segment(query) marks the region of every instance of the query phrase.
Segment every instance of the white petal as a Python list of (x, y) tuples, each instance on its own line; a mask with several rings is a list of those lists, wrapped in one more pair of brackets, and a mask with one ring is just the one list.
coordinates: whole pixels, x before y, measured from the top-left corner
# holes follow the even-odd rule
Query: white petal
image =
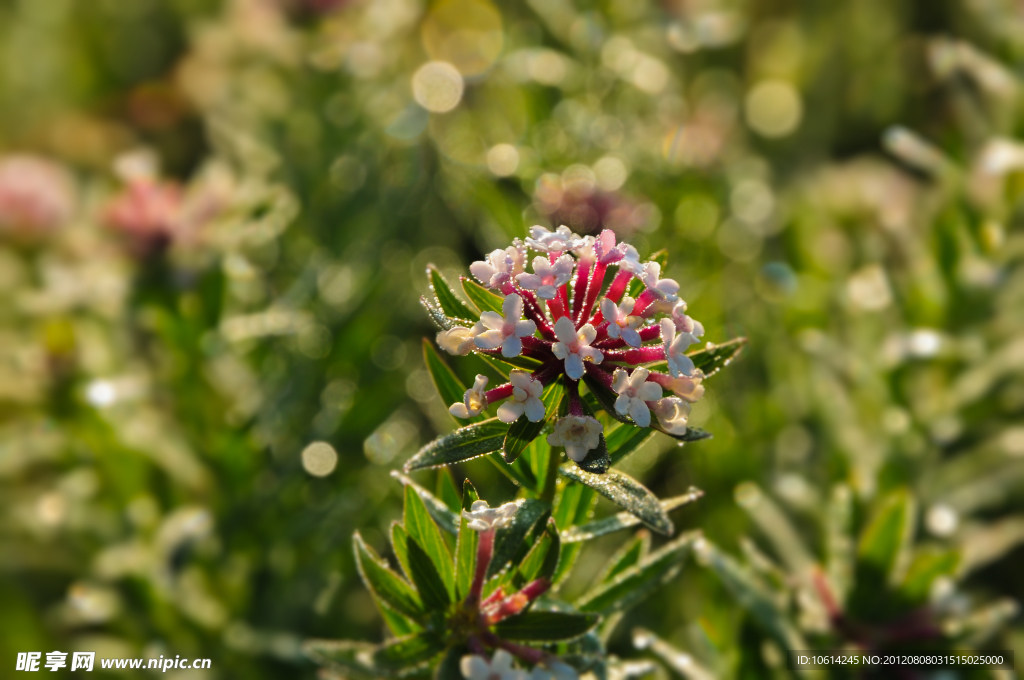
[(644, 401), (653, 401), (662, 398), (662, 388), (656, 383), (648, 381), (646, 382), (638, 388), (636, 397)]
[(554, 331), (558, 340), (565, 344), (570, 345), (577, 340), (575, 327), (572, 321), (567, 317), (563, 316), (557, 320), (554, 327)]
[(502, 649), (498, 649), (493, 655), (490, 666), (491, 672), (506, 673), (512, 669), (513, 658), (510, 653)]
[(631, 314), (635, 306), (635, 299), (626, 295), (617, 309), (620, 316), (624, 317)]
[(476, 261), (471, 264), (469, 268), (471, 273), (486, 286), (489, 286), (489, 283), (492, 277), (498, 271), (487, 262), (481, 261)]
[[(517, 321), (523, 317), (524, 305), (522, 298), (518, 294), (512, 293), (507, 296), (503, 302), (502, 307), (505, 320), (509, 322)], [(482, 320), (483, 315), (480, 316)]]
[[(613, 301), (605, 297), (601, 302), (600, 309), (602, 316), (614, 326), (619, 316), (618, 309)], [(609, 329), (609, 335), (611, 331), (611, 326)]]
[(565, 447), (565, 451), (568, 457), (574, 461), (579, 462), (585, 459), (588, 451), (585, 447), (575, 442), (566, 442)]
[(603, 353), (600, 351), (591, 347), (585, 346), (580, 348), (578, 354), (583, 358), (591, 361), (596, 364), (600, 364), (603, 360)]
[(620, 394), (616, 400), (614, 406), (616, 411), (621, 415), (627, 415), (631, 400), (631, 398), (625, 394)]
[(557, 292), (555, 287), (551, 285), (541, 285), (536, 288), (538, 298), (546, 300), (551, 300), (555, 299)]
[(596, 336), (596, 329), (592, 324), (588, 323), (580, 327), (578, 335), (580, 342), (587, 345), (591, 344), (594, 340)]
[[(642, 342), (639, 333), (635, 328), (628, 326), (621, 329), (621, 336), (624, 342), (628, 345), (635, 348), (641, 346)], [(608, 336), (611, 336), (610, 331)]]
[(612, 388), (614, 392), (621, 394), (628, 385), (629, 376), (626, 371), (620, 368), (616, 368), (613, 374)]
[(535, 274), (522, 273), (515, 278), (521, 287), (528, 290), (536, 290), (543, 285), (543, 281), (542, 277)]
[(499, 330), (503, 328), (505, 320), (500, 314), (492, 311), (484, 311), (480, 317), (480, 322), (487, 328), (491, 330)]
[(565, 372), (572, 380), (578, 380), (584, 375), (585, 371), (584, 363), (582, 357), (578, 354), (570, 354), (565, 360)]
[(675, 326), (673, 320), (664, 317), (660, 322), (661, 336), (662, 341), (665, 345), (666, 349), (670, 348), (674, 340), (675, 334)]
[(630, 400), (629, 409), (629, 415), (639, 427), (648, 427), (650, 424), (650, 412), (648, 407), (642, 400), (634, 398)]
[(477, 347), (481, 349), (494, 349), (502, 345), (505, 337), (501, 330), (489, 330), (478, 335), (474, 338), (474, 342)]
[(490, 670), (490, 665), (483, 657), (476, 655), (468, 655), (461, 658), (460, 663), (460, 669), (463, 675), (466, 680), (487, 680)]
[(568, 357), (570, 353), (566, 344), (561, 342), (556, 342), (552, 344), (552, 351), (556, 358), (560, 359), (564, 359)]
[(521, 337), (533, 336), (537, 329), (536, 323), (532, 320), (520, 320), (515, 323), (514, 328), (514, 335)]
[(617, 323), (613, 321), (608, 325), (607, 329), (607, 333), (609, 337), (613, 339), (617, 339), (621, 337), (624, 329), (617, 324)]
[(525, 403), (515, 401), (510, 399), (501, 404), (497, 410), (497, 416), (500, 421), (507, 423), (511, 423), (518, 419), (523, 414), (526, 409)]
[(468, 409), (464, 403), (453, 403), (449, 408), (449, 413), (458, 418), (462, 419), (466, 419), (470, 417)]
[(518, 336), (510, 335), (505, 338), (501, 345), (502, 351), (502, 355), (507, 358), (515, 357), (520, 355), (522, 351), (522, 342)]
[(534, 422), (539, 422), (544, 418), (545, 412), (544, 404), (537, 397), (531, 397), (525, 401), (525, 412), (529, 421)]
[(512, 369), (510, 373), (510, 381), (513, 386), (526, 390), (528, 390), (532, 380), (529, 372), (521, 369)]

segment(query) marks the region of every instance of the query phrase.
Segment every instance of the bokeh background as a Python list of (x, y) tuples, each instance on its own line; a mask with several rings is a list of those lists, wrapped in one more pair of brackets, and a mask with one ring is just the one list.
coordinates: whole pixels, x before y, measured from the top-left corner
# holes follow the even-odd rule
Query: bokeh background
[[(421, 342), (436, 332), (419, 306), (428, 262), (454, 281), (474, 259), (538, 224), (591, 233), (610, 227), (645, 254), (667, 247), (669, 274), (712, 341), (748, 336), (745, 354), (708, 385), (690, 420), (715, 438), (682, 448), (656, 438), (625, 466), (661, 497), (700, 487), (706, 496), (673, 515), (679, 529), (698, 528), (727, 552), (791, 561), (784, 535), (822, 552), (820, 520), (832, 484), (847, 482), (863, 510), (891, 490), (907, 488), (917, 502), (916, 540), (960, 552), (956, 576), (939, 595), (965, 607), (990, 602), (995, 647), (1024, 649), (1024, 630), (1014, 604), (1024, 593), (1024, 231), (1022, 225), (1024, 5), (1008, 0), (735, 1), (731, 0), (0, 0), (0, 661), (11, 674), (17, 651), (94, 650), (101, 656), (185, 655), (213, 659), (203, 678), (313, 678), (299, 645), (308, 636), (379, 640), (383, 625), (354, 569), (349, 540), (356, 527), (379, 549), (400, 509), (401, 488), (388, 475), (421, 445), (453, 426), (423, 367)], [(695, 563), (665, 592), (631, 612), (610, 646), (621, 657), (637, 656), (628, 631), (640, 625), (739, 678), (783, 674), (747, 613), (712, 574)], [(484, 460), (458, 466), (494, 502), (512, 499), (517, 488)], [(583, 588), (618, 543), (597, 541), (582, 556), (575, 588)], [(471, 383), (473, 364), (451, 363)]]

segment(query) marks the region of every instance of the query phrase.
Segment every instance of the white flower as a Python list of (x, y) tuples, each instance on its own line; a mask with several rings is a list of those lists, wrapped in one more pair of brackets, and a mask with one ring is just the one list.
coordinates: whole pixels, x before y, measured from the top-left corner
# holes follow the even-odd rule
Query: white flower
[(592, 262), (596, 259), (596, 249), (595, 251), (596, 240), (594, 236), (587, 235), (578, 238), (570, 250), (581, 260)]
[(530, 230), (530, 236), (525, 240), (528, 246), (537, 251), (556, 254), (562, 253), (575, 247), (579, 239), (567, 226), (559, 226), (554, 233), (541, 226), (533, 226)]
[(470, 272), (487, 287), (498, 288), (524, 270), (525, 256), (525, 249), (520, 241), (516, 239), (511, 246), (503, 250), (497, 249), (489, 253), (486, 260), (473, 262), (470, 266)]
[(666, 386), (677, 396), (688, 402), (693, 403), (701, 399), (704, 393), (705, 389), (701, 383), (705, 376), (699, 369), (694, 369), (693, 375), (689, 376), (683, 375), (671, 379), (670, 384)]
[(570, 666), (560, 661), (552, 661), (547, 663), (545, 668), (539, 665), (535, 667), (528, 677), (528, 680), (578, 680), (579, 676), (578, 672)]
[[(599, 235), (594, 244), (594, 251), (598, 259), (601, 263), (606, 265), (616, 263), (623, 259), (626, 254), (626, 249), (632, 247), (627, 244), (623, 243), (616, 245), (616, 237), (614, 232), (609, 229), (605, 229)], [(633, 249), (638, 264), (639, 256), (637, 252)]]
[(675, 322), (671, 319), (665, 318), (660, 321), (661, 333), (669, 369), (674, 378), (683, 375), (689, 376), (693, 374), (695, 367), (691, 358), (684, 353), (690, 345), (697, 342), (697, 334), (703, 335), (703, 328), (700, 324), (687, 317), (691, 323), (683, 328), (689, 328), (689, 331), (681, 330), (678, 334)]
[(635, 300), (627, 295), (618, 306), (611, 300), (607, 298), (603, 299), (600, 307), (602, 315), (609, 323), (607, 331), (610, 338), (617, 339), (621, 338), (628, 345), (634, 347), (641, 347), (641, 339), (637, 329), (643, 322), (643, 318), (639, 316), (631, 316), (630, 314), (634, 308)]
[(463, 656), (460, 662), (460, 669), (465, 680), (528, 680), (525, 671), (512, 668), (513, 658), (507, 651), (498, 649), (489, 662), (484, 656), (472, 655)]
[(616, 262), (621, 269), (631, 272), (636, 276), (641, 276), (644, 271), (644, 264), (640, 262), (640, 257), (638, 251), (631, 244), (622, 243), (617, 247), (621, 247), (624, 256)]
[(535, 290), (539, 298), (550, 300), (555, 299), (557, 288), (570, 281), (576, 261), (569, 255), (561, 255), (552, 264), (546, 256), (537, 256), (533, 262), (534, 274), (524, 273), (517, 275), (516, 279), (521, 287), (528, 290)]
[(566, 374), (573, 380), (579, 380), (585, 373), (584, 361), (591, 361), (599, 365), (603, 360), (603, 353), (589, 346), (596, 336), (596, 329), (589, 323), (584, 325), (577, 331), (569, 317), (564, 316), (559, 318), (554, 327), (555, 334), (559, 341), (552, 344), (552, 351), (557, 358), (564, 360)]
[(496, 508), (490, 508), (486, 500), (476, 500), (469, 511), (463, 510), (462, 515), (467, 521), (467, 527), (475, 531), (482, 532), (504, 528), (510, 525), (519, 507), (519, 502), (506, 503)]
[(459, 326), (438, 333), (436, 339), (438, 345), (443, 349), (450, 354), (463, 356), (468, 355), (474, 345), (475, 336), (484, 330), (483, 325), (477, 322), (472, 329)]
[(670, 301), (674, 301), (678, 299), (679, 284), (675, 281), (671, 279), (660, 279), (661, 268), (660, 264), (652, 261), (644, 264), (642, 273), (639, 276), (647, 288), (659, 297)]
[(504, 316), (492, 311), (482, 312), (479, 322), (488, 329), (475, 337), (475, 345), (481, 349), (494, 349), (500, 346), (504, 357), (509, 358), (517, 356), (522, 353), (522, 337), (532, 336), (536, 331), (536, 323), (531, 320), (522, 320), (524, 305), (522, 298), (517, 294), (512, 293), (505, 298), (502, 305)]
[(449, 408), (449, 412), (454, 416), (458, 418), (465, 419), (477, 416), (487, 407), (487, 401), (484, 392), (488, 379), (486, 376), (478, 374), (472, 388), (468, 389), (465, 393), (463, 402), (452, 404)]
[(600, 423), (591, 416), (565, 416), (556, 422), (553, 432), (546, 439), (547, 443), (553, 446), (563, 446), (568, 457), (577, 462), (583, 461), (589, 451), (598, 447), (603, 429)]
[(675, 435), (682, 435), (686, 433), (688, 417), (691, 411), (691, 404), (677, 397), (664, 397), (657, 401), (651, 409), (657, 417), (661, 426), (667, 433)]
[(645, 402), (661, 399), (662, 393), (661, 387), (655, 383), (646, 381), (650, 371), (642, 366), (633, 370), (632, 374), (628, 374), (625, 370), (618, 368), (614, 371), (612, 389), (619, 395), (615, 403), (615, 410), (622, 415), (629, 415), (638, 426), (647, 428), (650, 424), (650, 410)]
[(513, 369), (510, 374), (510, 381), (514, 387), (511, 397), (498, 408), (497, 415), (502, 422), (512, 423), (525, 413), (529, 421), (538, 422), (544, 418), (545, 408), (540, 399), (544, 387), (540, 381), (533, 379), (529, 372), (519, 369)]
[(686, 314), (687, 308), (685, 301), (678, 300), (671, 311), (672, 318), (675, 323), (677, 332), (682, 333), (690, 333), (693, 337), (691, 344), (697, 343), (699, 338), (703, 336), (704, 332), (704, 327), (700, 322), (693, 319)]

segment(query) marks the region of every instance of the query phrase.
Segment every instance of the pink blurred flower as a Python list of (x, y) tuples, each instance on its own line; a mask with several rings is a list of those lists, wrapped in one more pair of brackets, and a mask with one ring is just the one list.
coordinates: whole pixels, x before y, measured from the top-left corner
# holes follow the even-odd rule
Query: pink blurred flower
[(76, 201), (74, 181), (70, 173), (65, 167), (47, 159), (31, 155), (21, 154), (0, 158), (0, 232), (25, 237), (51, 232), (66, 224), (73, 216)]

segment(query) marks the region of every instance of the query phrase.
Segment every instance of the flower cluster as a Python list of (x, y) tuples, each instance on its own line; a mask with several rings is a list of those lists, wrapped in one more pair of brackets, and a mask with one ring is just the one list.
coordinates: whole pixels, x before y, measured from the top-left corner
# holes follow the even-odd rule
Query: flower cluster
[[(702, 375), (686, 352), (705, 333), (702, 325), (687, 315), (687, 304), (679, 298), (679, 283), (662, 275), (659, 261), (642, 261), (636, 249), (625, 243), (617, 243), (615, 233), (606, 229), (596, 237), (576, 235), (563, 225), (553, 232), (535, 225), (524, 243), (517, 238), (509, 248), (495, 250), (469, 268), (480, 284), (502, 297), (501, 311), (484, 311), (473, 327), (457, 325), (438, 333), (438, 345), (451, 354), (464, 355), (474, 352), (510, 359), (525, 357), (537, 366), (533, 371), (513, 369), (508, 383), (486, 390), (488, 378), (480, 374), (461, 402), (451, 406), (450, 412), (458, 418), (475, 418), (497, 401), (508, 400), (496, 410), (499, 420), (510, 423), (525, 415), (530, 422), (539, 422), (546, 416), (541, 396), (545, 386), (565, 375), (569, 400), (568, 414), (556, 422), (547, 442), (564, 447), (568, 456), (578, 462), (599, 445), (602, 425), (584, 411), (577, 383), (582, 379), (615, 393), (614, 412), (641, 427), (652, 427), (652, 413), (659, 429), (674, 435), (685, 435), (691, 403), (702, 397)], [(530, 261), (531, 250), (538, 254)]]

